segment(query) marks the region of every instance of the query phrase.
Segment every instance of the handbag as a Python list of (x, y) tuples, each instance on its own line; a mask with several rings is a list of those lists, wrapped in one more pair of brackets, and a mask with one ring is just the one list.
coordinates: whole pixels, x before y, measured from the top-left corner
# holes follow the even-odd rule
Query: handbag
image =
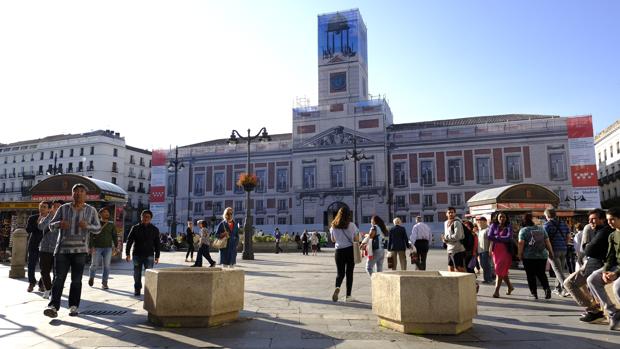
[(361, 254), (360, 245), (359, 247), (359, 242), (353, 242), (353, 251), (354, 263), (356, 264), (360, 263), (362, 259)]
[(415, 264), (417, 265), (419, 261), (419, 256), (417, 252), (412, 252), (410, 253), (411, 263), (412, 265)]
[(392, 252), (394, 251), (389, 251), (387, 255), (387, 264), (389, 269), (393, 269), (395, 264), (394, 265), (395, 258), (395, 254)]
[(226, 238), (217, 238), (213, 243), (213, 247), (217, 249), (223, 249), (227, 247), (228, 241), (228, 237), (224, 237)]

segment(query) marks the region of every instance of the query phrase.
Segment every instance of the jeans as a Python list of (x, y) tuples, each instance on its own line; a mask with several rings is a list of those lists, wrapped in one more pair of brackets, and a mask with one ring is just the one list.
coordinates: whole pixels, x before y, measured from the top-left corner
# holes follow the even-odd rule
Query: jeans
[(367, 274), (372, 275), (374, 268), (375, 264), (376, 266), (376, 272), (382, 272), (383, 270), (383, 265), (385, 253), (385, 249), (378, 249), (373, 251), (373, 258), (367, 260), (366, 266)]
[(112, 252), (112, 248), (110, 247), (108, 248), (95, 248), (95, 252), (92, 259), (89, 271), (90, 273), (90, 278), (94, 278), (99, 264), (100, 259), (102, 262), (103, 269), (102, 282), (103, 284), (107, 284), (108, 279), (109, 275)]
[(491, 260), (489, 256), (489, 252), (487, 251), (488, 252), (483, 252), (479, 253), (480, 263), (480, 265), (483, 270), (483, 280), (486, 282), (493, 282), (495, 278), (494, 278)]
[(429, 249), (429, 241), (427, 240), (416, 240), (414, 243), (418, 256), (418, 261), (417, 266), (416, 264), (418, 270), (426, 270), (426, 264), (427, 256)]
[(144, 267), (145, 273), (147, 269), (153, 268), (154, 262), (154, 256), (133, 256), (134, 274), (134, 290), (141, 290), (142, 286), (141, 277), (142, 279), (142, 268)]
[(71, 272), (71, 280), (69, 298), (69, 307), (74, 306), (79, 307), (81, 296), (81, 290), (82, 284), (81, 282), (86, 261), (87, 253), (83, 253), (61, 254), (63, 253), (55, 255), (55, 276), (52, 289), (51, 299), (48, 305), (53, 306), (58, 310), (60, 307), (61, 297), (63, 292), (64, 284), (70, 268)]
[(526, 274), (528, 286), (532, 295), (537, 295), (537, 286), (536, 280), (537, 278), (544, 290), (549, 289), (549, 285), (547, 277), (545, 271), (547, 260), (545, 259), (523, 259), (523, 264)]
[(39, 263), (39, 252), (38, 247), (34, 248), (29, 248), (28, 251), (28, 272), (27, 272), (29, 283), (34, 286), (37, 282), (35, 275), (36, 268), (38, 263)]
[(564, 285), (565, 289), (569, 292), (575, 301), (589, 312), (596, 313), (599, 311), (599, 305), (588, 288), (587, 285), (587, 278), (594, 272), (602, 267), (603, 263), (600, 259), (588, 258), (585, 263), (583, 270), (579, 270), (566, 278)]
[(303, 248), (302, 253), (304, 255), (308, 255), (309, 253), (309, 243), (307, 242), (303, 242), (302, 244)]
[(197, 253), (197, 257), (194, 265), (198, 266), (202, 266), (202, 261), (203, 255), (207, 260), (211, 265), (213, 265), (217, 263), (212, 259), (210, 255), (209, 246), (207, 245), (201, 244), (201, 245)]
[(564, 289), (563, 285), (565, 280), (564, 271), (565, 273), (566, 257), (566, 251), (554, 251), (554, 258), (549, 260), (550, 263), (556, 278), (556, 289), (559, 293)]
[(40, 252), (39, 257), (41, 272), (41, 279), (46, 290), (51, 290), (53, 285), (52, 280), (50, 276), (50, 272), (52, 271), (54, 264), (54, 257), (53, 253), (47, 252)]
[(355, 263), (354, 262), (353, 250), (353, 246), (340, 249), (336, 249), (335, 254), (335, 259), (337, 270), (336, 286), (338, 289), (341, 285), (346, 274), (347, 283), (346, 284), (346, 295), (349, 296), (351, 295), (353, 280), (353, 275)]
[[(606, 292), (605, 288), (605, 284), (602, 279), (603, 269), (601, 268), (590, 275), (587, 279), (587, 283), (589, 288), (594, 296), (600, 303), (602, 308), (606, 310), (611, 318), (612, 317), (615, 316), (619, 311), (609, 298)], [(615, 296), (617, 301), (620, 301), (620, 278), (617, 278), (613, 283), (613, 293)], [(610, 270), (613, 271), (617, 270), (617, 267)]]

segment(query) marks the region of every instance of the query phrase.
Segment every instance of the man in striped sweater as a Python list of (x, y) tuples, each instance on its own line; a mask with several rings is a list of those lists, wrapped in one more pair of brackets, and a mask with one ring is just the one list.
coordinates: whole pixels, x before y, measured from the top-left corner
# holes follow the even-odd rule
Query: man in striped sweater
[(71, 269), (71, 281), (69, 299), (70, 316), (77, 316), (81, 295), (81, 283), (88, 250), (88, 241), (90, 233), (96, 234), (100, 232), (101, 227), (97, 212), (95, 208), (85, 203), (88, 189), (82, 184), (73, 185), (72, 192), (73, 202), (62, 205), (52, 219), (49, 226), (51, 231), (58, 230), (59, 234), (55, 249), (55, 274), (50, 301), (43, 314), (52, 318), (57, 317), (64, 285), (69, 269)]

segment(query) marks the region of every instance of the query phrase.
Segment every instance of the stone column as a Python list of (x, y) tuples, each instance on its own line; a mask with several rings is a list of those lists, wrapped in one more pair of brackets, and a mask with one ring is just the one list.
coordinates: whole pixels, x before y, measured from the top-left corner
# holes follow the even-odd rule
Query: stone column
[(26, 230), (21, 228), (14, 231), (11, 236), (12, 243), (11, 258), (11, 268), (9, 272), (9, 278), (25, 278), (25, 271), (27, 247), (27, 234)]

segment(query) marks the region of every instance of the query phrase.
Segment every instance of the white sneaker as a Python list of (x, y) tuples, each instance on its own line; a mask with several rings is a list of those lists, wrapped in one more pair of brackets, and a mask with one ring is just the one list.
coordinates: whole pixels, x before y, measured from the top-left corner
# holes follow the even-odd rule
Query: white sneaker
[(44, 291), (44, 292), (42, 296), (45, 299), (49, 299), (51, 295), (51, 290), (48, 290)]
[(74, 317), (79, 315), (77, 314), (79, 314), (78, 307), (74, 306), (71, 306), (70, 308), (69, 315)]
[(356, 299), (351, 296), (346, 296), (345, 301), (348, 302), (359, 302)]

